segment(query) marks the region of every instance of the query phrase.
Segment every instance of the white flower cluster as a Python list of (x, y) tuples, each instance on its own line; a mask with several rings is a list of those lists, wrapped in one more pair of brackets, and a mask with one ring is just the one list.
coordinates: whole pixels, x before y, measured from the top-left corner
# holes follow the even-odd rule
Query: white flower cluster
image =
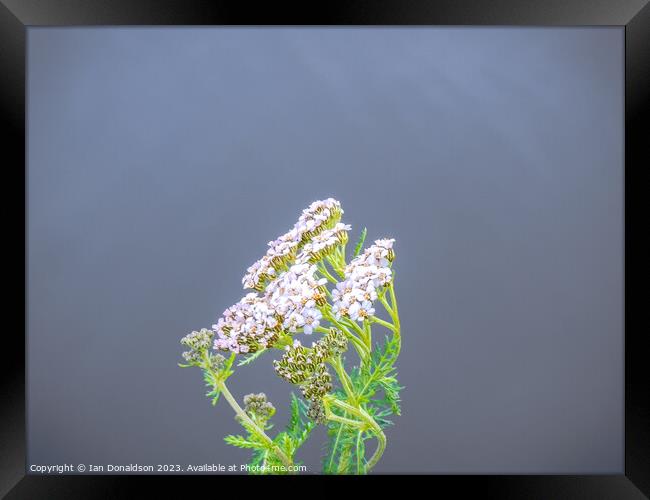
[(392, 248), (395, 239), (381, 239), (352, 261), (345, 269), (345, 280), (336, 285), (336, 289), (332, 291), (333, 311), (337, 319), (345, 317), (358, 321), (362, 321), (375, 314), (373, 303), (377, 298), (376, 290), (389, 284), (392, 279), (392, 272), (389, 266), (394, 258), (394, 252)]
[(294, 259), (300, 244), (301, 239), (298, 231), (294, 227), (293, 229), (274, 240), (268, 243), (269, 248), (266, 255), (270, 260), (271, 265), (276, 269), (286, 265)]
[[(292, 229), (275, 240), (270, 242), (266, 255), (249, 267), (246, 274), (242, 279), (244, 289), (264, 290), (267, 282), (275, 278), (280, 270), (284, 269), (293, 262), (300, 248), (324, 231), (330, 229), (338, 223), (343, 212), (340, 202), (332, 198), (314, 202), (306, 209), (304, 209), (299, 219)], [(302, 262), (306, 261), (303, 257)]]
[(228, 350), (238, 353), (255, 352), (273, 344), (277, 339), (281, 331), (281, 325), (276, 312), (264, 297), (260, 297), (255, 293), (249, 293), (236, 304), (225, 310), (223, 315), (213, 327), (218, 337), (214, 342), (214, 348), (220, 350)]
[(303, 241), (307, 241), (315, 236), (325, 229), (332, 227), (333, 223), (338, 222), (343, 212), (341, 208), (340, 202), (332, 198), (313, 202), (308, 208), (304, 210), (294, 228), (301, 234)]
[[(249, 293), (236, 304), (228, 308), (213, 327), (216, 334), (214, 349), (232, 351), (238, 353), (250, 353), (272, 346), (283, 332), (295, 333), (299, 331), (310, 334), (320, 325), (323, 315), (320, 308), (326, 305), (329, 292), (325, 286), (327, 279), (318, 277), (317, 262), (347, 242), (350, 226), (339, 222), (343, 212), (339, 202), (331, 198), (315, 202), (303, 211), (298, 221), (290, 231), (269, 243), (269, 248), (265, 256), (250, 267), (243, 281), (244, 287), (255, 289), (259, 293)], [(377, 290), (387, 285), (392, 279), (390, 264), (394, 258), (392, 239), (378, 240), (350, 263), (345, 269), (345, 280), (337, 284), (332, 293), (333, 311), (338, 318), (346, 317), (360, 322), (374, 314), (373, 302), (377, 299)]]
[(317, 270), (316, 265), (298, 264), (293, 266), (269, 284), (266, 290), (266, 297), (270, 305), (282, 319), (282, 327), (290, 332), (296, 333), (301, 327), (306, 334), (311, 334), (315, 328), (319, 326), (322, 315), (317, 306), (323, 306), (327, 300), (325, 284), (327, 280), (324, 278), (318, 279), (314, 276)]
[(276, 272), (271, 263), (271, 259), (267, 254), (248, 268), (245, 276), (243, 277), (242, 282), (244, 289), (254, 289), (260, 291), (264, 288), (266, 281), (273, 278)]
[(281, 332), (285, 330), (294, 333), (300, 329), (307, 334), (311, 334), (315, 328), (319, 326), (323, 315), (317, 307), (324, 305), (327, 299), (325, 286), (326, 278), (316, 279), (315, 274), (318, 268), (314, 265), (303, 264), (291, 266), (289, 270), (282, 273), (268, 285), (264, 294), (260, 296), (256, 293), (249, 293), (239, 302), (225, 310), (223, 315), (213, 327), (217, 335), (214, 345), (215, 349), (233, 351), (239, 353), (253, 352), (271, 346), (278, 338)]
[(348, 237), (348, 232), (351, 228), (349, 224), (338, 223), (331, 229), (327, 229), (312, 238), (311, 241), (306, 243), (301, 251), (296, 258), (296, 262), (300, 263), (317, 262), (332, 252), (339, 245), (347, 243)]
[(388, 267), (395, 257), (394, 254), (393, 245), (396, 239), (381, 239), (375, 240), (374, 244), (365, 250), (363, 254), (358, 257), (349, 265), (352, 265), (356, 260), (359, 264), (366, 265), (372, 265), (383, 268)]

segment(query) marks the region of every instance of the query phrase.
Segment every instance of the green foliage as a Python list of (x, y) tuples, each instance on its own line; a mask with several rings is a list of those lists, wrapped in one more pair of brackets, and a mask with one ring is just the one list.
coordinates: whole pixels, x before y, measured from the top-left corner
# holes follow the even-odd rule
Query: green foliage
[(356, 245), (355, 246), (352, 258), (356, 258), (360, 253), (366, 238), (367, 232), (367, 228), (364, 227), (364, 228), (361, 233)]
[(294, 393), (292, 393), (291, 408), (291, 417), (286, 429), (287, 434), (291, 437), (296, 445), (296, 449), (304, 443), (315, 426), (315, 425), (307, 416), (308, 406), (303, 400), (298, 398)]
[(290, 419), (284, 431), (278, 434), (274, 441), (288, 456), (292, 457), (298, 449), (308, 438), (315, 425), (307, 416), (308, 407), (306, 403), (297, 397), (292, 392)]
[(219, 399), (221, 391), (218, 387), (217, 382), (217, 378), (215, 374), (211, 370), (203, 369), (203, 376), (205, 384), (212, 390), (206, 393), (206, 396), (211, 399), (212, 405), (215, 406)]
[(253, 353), (248, 355), (243, 358), (237, 365), (238, 366), (243, 366), (251, 363), (265, 352), (268, 350), (266, 349), (261, 349)]
[[(328, 198), (313, 203), (304, 211), (292, 230), (271, 243), (265, 257), (248, 270), (244, 280), (245, 288), (253, 287), (257, 293), (244, 299), (228, 310), (216, 330), (204, 328), (188, 333), (179, 342), (185, 347), (179, 367), (198, 367), (208, 388), (207, 396), (215, 406), (220, 399), (230, 405), (243, 429), (240, 434), (225, 436), (226, 444), (251, 452), (250, 473), (273, 474), (286, 471), (296, 464), (294, 458), (317, 424), (325, 425), (329, 438), (322, 464), (326, 474), (366, 474), (378, 463), (386, 447), (387, 440), (383, 429), (391, 425), (393, 416), (400, 414), (400, 392), (395, 365), (400, 349), (400, 322), (393, 283), (395, 279), (393, 239), (378, 240), (363, 253), (368, 230), (363, 228), (350, 256), (358, 261), (351, 266), (347, 263), (348, 225), (339, 225), (343, 211), (338, 201)], [(285, 350), (282, 359), (273, 361), (276, 374), (300, 389), (304, 399), (291, 395), (289, 421), (281, 432), (268, 433), (275, 408), (263, 392), (246, 394), (241, 406), (226, 385), (226, 380), (233, 375), (234, 351), (227, 360), (226, 345), (239, 354), (238, 368), (253, 363), (266, 351)], [(317, 333), (325, 334), (309, 348), (295, 343), (295, 333), (310, 333), (308, 325)], [(359, 358), (359, 364), (348, 373), (342, 358), (351, 346)], [(365, 300), (381, 303), (392, 323), (369, 311)], [(372, 344), (372, 327), (376, 324), (384, 328), (390, 337), (377, 344)], [(339, 300), (341, 295), (360, 301), (364, 307), (355, 312), (352, 305)], [(316, 325), (305, 309), (319, 311), (320, 319)], [(293, 313), (304, 315), (305, 323), (301, 328)], [(381, 260), (378, 266), (369, 266), (374, 258)], [(222, 342), (226, 334), (235, 344)], [(291, 307), (285, 309), (281, 303), (290, 300)], [(310, 262), (308, 266), (292, 267), (298, 263)], [(335, 389), (336, 382), (333, 376), (337, 377), (341, 389)], [(368, 288), (372, 279), (376, 290)]]
[[(351, 374), (351, 378), (360, 403), (372, 403), (379, 406), (388, 406), (393, 414), (400, 415), (400, 401), (399, 392), (402, 388), (397, 382), (396, 376), (397, 372), (394, 363), (399, 353), (399, 337), (395, 336), (382, 342), (378, 343), (371, 353), (368, 363), (354, 369)], [(380, 389), (384, 392), (384, 397), (380, 399), (372, 399)]]
[(356, 448), (355, 447), (356, 468), (356, 474), (361, 474), (365, 473), (366, 466), (365, 455), (365, 447), (364, 442), (368, 437), (366, 432), (361, 431), (357, 433)]
[[(212, 405), (215, 406), (219, 399), (221, 391), (218, 387), (218, 381), (224, 381), (234, 373), (232, 366), (236, 355), (233, 352), (230, 357), (217, 372), (209, 368), (204, 367), (202, 370), (204, 382), (211, 390), (205, 394), (206, 396), (211, 399)], [(208, 366), (212, 361), (212, 357), (208, 357)]]
[(231, 445), (239, 448), (250, 449), (266, 450), (267, 448), (266, 444), (261, 443), (250, 439), (245, 438), (240, 435), (229, 435), (224, 438), (225, 442)]
[(353, 458), (353, 452), (356, 451), (356, 442), (359, 429), (337, 422), (329, 422), (328, 427), (328, 441), (325, 455), (322, 462), (323, 470), (324, 474), (347, 474), (354, 473), (352, 465), (357, 463)]
[[(391, 425), (390, 415), (401, 415), (399, 391), (403, 388), (398, 383), (396, 377), (397, 373), (394, 364), (399, 352), (399, 338), (395, 336), (382, 342), (378, 343), (367, 362), (353, 369), (350, 376), (355, 394), (360, 405), (377, 423), (383, 429)], [(372, 433), (354, 426), (330, 421), (328, 427), (328, 444), (323, 461), (323, 471), (327, 474), (362, 474), (366, 472), (365, 441), (375, 437)], [(333, 395), (345, 401), (347, 395), (338, 389)], [(338, 410), (334, 413), (339, 416), (354, 419), (354, 416)]]
[[(253, 456), (250, 464), (256, 466), (264, 466), (271, 465), (272, 462), (277, 465), (283, 464), (275, 455), (272, 444), (265, 440), (256, 429), (245, 420), (237, 419), (247, 432), (247, 436), (235, 435), (229, 435), (224, 438), (225, 442), (233, 446), (243, 449), (248, 449), (253, 450)], [(264, 471), (256, 472), (253, 469), (253, 473), (264, 473)]]
[(234, 435), (226, 436), (225, 441), (230, 445), (244, 449), (252, 449), (253, 453), (250, 463), (252, 467), (251, 474), (275, 474), (279, 473), (264, 470), (258, 471), (257, 467), (279, 467), (283, 465), (281, 460), (277, 456), (274, 450), (274, 446), (279, 447), (291, 460), (299, 448), (308, 438), (315, 425), (307, 416), (307, 405), (292, 393), (290, 418), (285, 429), (276, 436), (272, 443), (268, 443), (253, 428), (244, 421), (240, 420), (240, 422), (248, 432), (247, 436)]

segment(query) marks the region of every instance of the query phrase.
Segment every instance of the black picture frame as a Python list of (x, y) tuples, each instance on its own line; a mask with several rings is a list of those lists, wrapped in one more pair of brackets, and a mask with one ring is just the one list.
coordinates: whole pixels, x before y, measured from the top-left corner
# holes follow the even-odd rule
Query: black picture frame
[[(4, 170), (17, 176), (5, 185), (5, 194), (18, 193), (17, 199), (26, 207), (25, 62), (27, 29), (32, 26), (168, 25), (389, 25), (610, 26), (621, 26), (625, 30), (625, 474), (609, 476), (425, 476), (436, 487), (453, 487), (457, 494), (474, 493), (483, 498), (556, 498), (621, 499), (650, 497), (650, 391), (650, 368), (642, 301), (645, 297), (639, 285), (647, 273), (642, 264), (648, 253), (643, 241), (644, 224), (638, 220), (644, 203), (644, 171), (650, 164), (650, 142), (646, 132), (650, 124), (650, 7), (647, 0), (362, 0), (335, 1), (297, 4), (262, 3), (253, 6), (246, 2), (194, 0), (0, 0), (0, 100), (5, 131), (3, 139)], [(135, 476), (25, 476), (25, 337), (6, 326), (4, 341), (0, 438), (0, 493), (7, 493), (6, 498), (128, 498), (136, 483), (146, 480), (150, 493), (161, 486), (168, 491), (170, 479)], [(5, 201), (7, 218), (19, 237), (12, 238), (5, 232), (5, 249), (15, 253), (14, 260), (25, 267), (25, 216), (21, 222)], [(22, 317), (18, 322), (26, 332), (26, 296), (23, 292), (21, 307), (18, 290), (25, 292), (26, 281), (24, 272), (14, 287), (5, 286), (11, 293), (4, 309)], [(5, 267), (18, 269), (13, 260), (5, 259)], [(387, 476), (374, 476), (363, 481), (383, 481)], [(323, 480), (355, 480), (351, 478), (319, 478)], [(239, 477), (232, 481), (252, 480)]]

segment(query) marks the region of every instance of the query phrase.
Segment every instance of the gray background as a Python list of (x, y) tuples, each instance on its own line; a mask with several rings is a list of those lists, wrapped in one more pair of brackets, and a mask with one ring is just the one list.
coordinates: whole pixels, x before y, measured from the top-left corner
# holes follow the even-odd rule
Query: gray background
[[(389, 445), (377, 472), (492, 473), (619, 473), (623, 471), (623, 29), (459, 29), (69, 29), (30, 28), (28, 43), (28, 218), (28, 463), (159, 464), (243, 463), (249, 454), (223, 444), (223, 435), (240, 429), (227, 405), (209, 406), (198, 370), (179, 370), (180, 337), (192, 329), (211, 325), (224, 308), (241, 298), (240, 279), (246, 267), (264, 252), (266, 242), (289, 228), (309, 201), (330, 195), (340, 199), (356, 235), (365, 224), (372, 239), (386, 235), (397, 238), (397, 273), (404, 342), (399, 368), (403, 391), (403, 415), (387, 433)], [(290, 387), (274, 375), (268, 357), (240, 370), (230, 383), (236, 396), (263, 389), (280, 410), (275, 422), (284, 424)], [(324, 432), (320, 428), (299, 457), (317, 471)]]

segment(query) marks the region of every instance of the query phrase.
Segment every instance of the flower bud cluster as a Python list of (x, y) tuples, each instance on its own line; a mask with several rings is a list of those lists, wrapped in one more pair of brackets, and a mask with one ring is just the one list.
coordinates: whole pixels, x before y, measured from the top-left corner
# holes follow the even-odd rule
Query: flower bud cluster
[(301, 385), (301, 391), (304, 398), (312, 402), (319, 401), (328, 393), (333, 389), (331, 374), (326, 369), (325, 365), (320, 365), (317, 369), (307, 381), (307, 383)]
[(189, 348), (189, 350), (182, 353), (182, 356), (185, 361), (192, 364), (196, 364), (202, 361), (205, 351), (211, 346), (214, 335), (213, 331), (204, 328), (199, 331), (194, 331), (182, 338), (180, 342), (183, 345)]
[(317, 349), (317, 343), (313, 343), (311, 348), (305, 347), (297, 340), (295, 340), (293, 346), (286, 346), (285, 353), (280, 360), (274, 360), (274, 369), (279, 376), (293, 384), (300, 384), (308, 380), (317, 372), (326, 370), (325, 363), (326, 360), (325, 353), (322, 349)]
[(274, 415), (276, 410), (272, 403), (267, 400), (267, 396), (263, 393), (252, 393), (244, 396), (243, 401), (245, 406), (244, 410), (250, 417), (260, 419), (258, 420), (266, 421)]
[(226, 362), (225, 357), (220, 354), (210, 354), (210, 367), (213, 371), (217, 372), (222, 370), (224, 367)]
[(317, 342), (313, 343), (311, 348), (303, 347), (299, 341), (295, 341), (293, 346), (288, 346), (281, 360), (274, 362), (275, 370), (279, 376), (294, 384), (300, 384), (303, 397), (310, 401), (309, 417), (316, 422), (323, 422), (325, 413), (322, 404), (322, 396), (332, 391), (332, 378), (325, 364), (327, 360), (340, 355), (347, 347), (347, 340), (344, 334), (335, 328), (331, 328), (327, 335)]
[(277, 374), (282, 378), (294, 384), (300, 384), (314, 377), (314, 375), (326, 370), (325, 362), (330, 359), (339, 355), (347, 349), (347, 340), (344, 334), (335, 328), (331, 328), (327, 334), (318, 341), (313, 343), (311, 348), (305, 347), (297, 340), (295, 340), (293, 346), (286, 346), (285, 353), (280, 360), (274, 361), (274, 367)]
[(311, 402), (307, 414), (308, 418), (309, 418), (316, 423), (321, 424), (325, 424), (327, 420), (326, 417), (326, 412), (323, 403), (319, 401), (317, 402)]

